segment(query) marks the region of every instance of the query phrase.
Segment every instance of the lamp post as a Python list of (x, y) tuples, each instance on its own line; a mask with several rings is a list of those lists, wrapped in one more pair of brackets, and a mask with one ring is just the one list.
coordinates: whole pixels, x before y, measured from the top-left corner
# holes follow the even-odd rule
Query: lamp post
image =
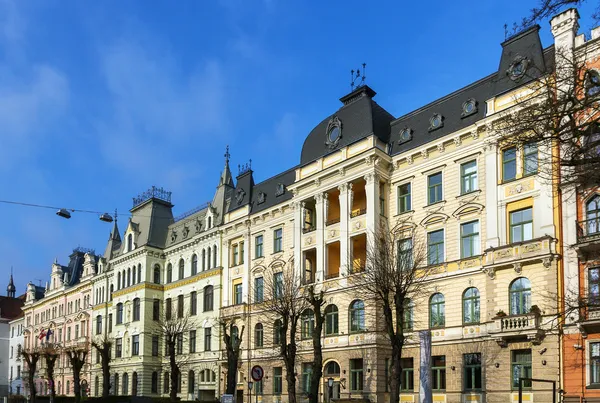
[(248, 401), (250, 403), (252, 402), (251, 395), (252, 391), (253, 383), (252, 381), (248, 381), (249, 398)]
[(327, 381), (328, 385), (328, 402), (330, 402), (332, 397), (332, 390), (334, 382), (334, 379), (331, 377), (329, 377)]

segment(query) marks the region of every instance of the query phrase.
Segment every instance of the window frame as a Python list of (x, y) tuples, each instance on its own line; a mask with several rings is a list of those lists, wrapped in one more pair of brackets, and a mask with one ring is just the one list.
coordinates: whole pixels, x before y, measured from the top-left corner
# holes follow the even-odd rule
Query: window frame
[[(447, 376), (446, 365), (447, 363), (445, 355), (440, 355), (431, 357), (432, 367), (431, 369), (432, 373), (432, 391), (437, 392), (441, 392), (447, 390)], [(435, 365), (436, 358), (443, 362), (444, 365)]]
[(338, 307), (334, 304), (330, 304), (326, 306), (324, 311), (325, 321), (325, 335), (330, 336), (339, 335), (339, 311)]
[[(533, 206), (529, 206), (524, 208), (513, 210), (509, 212), (509, 243), (522, 242), (526, 242), (534, 239), (534, 233), (533, 210)], [(531, 219), (524, 221), (520, 221), (516, 223), (513, 222), (513, 215), (518, 213), (522, 213), (527, 210), (531, 210)], [(521, 240), (514, 240), (513, 231), (516, 228), (520, 228), (521, 234)], [(531, 225), (531, 238), (526, 239), (525, 234), (525, 229), (527, 224)]]
[(263, 246), (264, 238), (262, 234), (255, 236), (255, 258), (260, 258), (264, 257), (264, 253)]
[(360, 333), (366, 331), (365, 310), (365, 306), (364, 301), (356, 298), (349, 306), (349, 333)]
[[(471, 353), (463, 354), (463, 389), (470, 392), (475, 391), (483, 391), (483, 381), (482, 362), (482, 358), (481, 353), (475, 352), (477, 353)], [(469, 356), (478, 357), (478, 362), (474, 364), (468, 360)], [(477, 388), (477, 373), (479, 373), (479, 380), (480, 384)], [(469, 383), (472, 387), (468, 387)], [(470, 379), (470, 382), (466, 380)]]
[[(438, 265), (444, 263), (445, 259), (445, 228), (439, 229), (427, 232), (427, 264), (431, 266), (432, 265)], [(431, 237), (438, 233), (442, 233), (441, 241), (431, 242)], [(431, 257), (430, 248), (435, 247), (436, 251), (436, 257), (435, 262)], [(441, 246), (441, 261), (440, 258), (440, 244)]]
[[(350, 389), (349, 387), (350, 392), (362, 392), (364, 389), (364, 362), (362, 358), (358, 358), (356, 359), (350, 359)], [(355, 367), (360, 361), (360, 368)]]
[[(526, 277), (518, 277), (512, 281), (509, 285), (509, 309), (510, 315), (524, 315), (529, 314), (532, 304), (532, 290), (531, 281)], [(517, 284), (523, 280), (528, 281), (528, 287), (516, 289), (513, 289), (513, 285)], [(513, 295), (518, 295), (518, 305), (516, 309), (514, 309), (513, 300)]]
[[(465, 162), (460, 165), (460, 177), (461, 195), (467, 194), (475, 191), (479, 190), (478, 185), (478, 164), (476, 159), (474, 159), (469, 161)], [(474, 164), (475, 171), (470, 173), (465, 172), (469, 167), (466, 166), (470, 164)], [(465, 186), (468, 184), (470, 186)], [(466, 188), (471, 187), (468, 189)]]
[[(587, 289), (589, 305), (595, 309), (600, 308), (600, 267), (590, 267), (587, 271)], [(596, 279), (593, 281), (592, 271), (597, 273)], [(597, 292), (593, 296), (592, 289), (595, 285)]]
[[(430, 297), (429, 302), (429, 325), (431, 329), (441, 328), (445, 328), (445, 296), (440, 292), (436, 292)], [(441, 323), (434, 322), (434, 317), (441, 318)], [(437, 296), (441, 296), (441, 300), (433, 301)], [(434, 316), (434, 308), (436, 312)]]
[[(401, 359), (401, 365), (402, 371), (401, 369), (400, 392), (414, 392), (414, 357), (405, 357)], [(410, 366), (407, 365), (408, 362), (410, 362)]]
[[(523, 367), (520, 371), (520, 375), (523, 375), (523, 369), (525, 369), (525, 376), (519, 376), (522, 377), (532, 378), (533, 373), (532, 368), (532, 349), (519, 349), (510, 351), (511, 367), (511, 390), (519, 390), (519, 380), (515, 378), (515, 371), (516, 367)], [(517, 354), (522, 354), (529, 354), (529, 361), (517, 361)], [(525, 390), (532, 390), (532, 385), (531, 381), (524, 381), (522, 384), (522, 388)], [(529, 369), (529, 373), (527, 373), (527, 369)]]
[[(480, 239), (480, 221), (478, 219), (465, 222), (460, 224), (460, 253), (461, 259), (467, 259), (481, 254)], [(464, 229), (468, 226), (474, 224), (475, 232), (465, 234)], [(464, 242), (468, 242), (468, 245), (471, 252), (469, 255), (465, 254), (465, 246)]]
[[(463, 324), (467, 325), (476, 324), (480, 323), (481, 317), (481, 296), (479, 291), (477, 287), (472, 286), (465, 289), (462, 295), (462, 314)], [(466, 314), (468, 309), (472, 319), (473, 320), (467, 320)], [(476, 295), (467, 295), (469, 292), (474, 290), (476, 293)], [(469, 309), (466, 305), (467, 301), (471, 303)]]
[[(531, 176), (537, 174), (539, 169), (539, 151), (537, 142), (531, 142), (523, 145), (523, 177)], [(528, 160), (535, 155), (535, 170), (528, 171)], [(531, 151), (532, 147), (535, 147), (535, 152)]]
[(278, 228), (273, 231), (273, 253), (278, 253), (282, 251), (283, 249), (283, 228)]
[(254, 347), (257, 348), (263, 348), (264, 344), (264, 326), (260, 323), (256, 323), (254, 331), (255, 331), (254, 338)]
[[(397, 186), (397, 214), (402, 214), (408, 212), (412, 210), (412, 189), (411, 182), (407, 182)], [(402, 188), (407, 186), (407, 192), (402, 194)]]
[(261, 276), (254, 278), (254, 302), (256, 303), (260, 303), (264, 302), (264, 278)]
[[(427, 204), (430, 205), (440, 202), (444, 200), (443, 189), (443, 171), (438, 172), (434, 173), (427, 176)], [(440, 180), (439, 183), (432, 184), (432, 180), (439, 175)], [(432, 200), (432, 192), (433, 190), (434, 199)], [(439, 189), (439, 195), (437, 194)]]
[[(517, 165), (517, 147), (513, 146), (514, 147), (507, 147), (501, 151), (502, 175), (502, 182), (506, 182), (514, 180), (517, 178), (517, 172), (518, 168)], [(507, 170), (507, 166), (514, 164), (514, 176), (508, 178), (506, 174)], [(506, 156), (509, 151), (514, 151), (514, 156), (507, 160)]]

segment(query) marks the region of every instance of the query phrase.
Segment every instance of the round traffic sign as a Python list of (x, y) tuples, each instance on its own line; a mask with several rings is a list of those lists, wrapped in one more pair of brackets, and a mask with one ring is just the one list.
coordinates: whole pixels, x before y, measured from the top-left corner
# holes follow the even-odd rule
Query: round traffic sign
[(251, 376), (253, 380), (257, 382), (261, 381), (264, 375), (264, 371), (262, 367), (258, 365), (256, 365), (252, 367), (251, 372)]

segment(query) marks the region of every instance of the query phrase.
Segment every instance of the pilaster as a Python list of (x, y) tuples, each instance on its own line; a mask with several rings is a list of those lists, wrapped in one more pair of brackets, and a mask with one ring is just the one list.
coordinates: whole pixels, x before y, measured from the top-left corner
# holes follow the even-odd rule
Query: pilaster
[(340, 212), (340, 221), (339, 225), (340, 237), (340, 275), (343, 279), (348, 273), (349, 263), (349, 229), (350, 207), (349, 205), (352, 191), (351, 189), (351, 185), (347, 183), (343, 183), (337, 187), (340, 192), (339, 196)]
[(485, 200), (487, 208), (485, 209), (486, 219), (486, 226), (485, 249), (492, 247), (498, 247), (500, 243), (498, 207), (498, 196), (497, 157), (498, 152), (496, 144), (490, 144), (487, 148), (484, 156), (485, 172), (485, 185), (486, 193)]
[(316, 268), (315, 279), (323, 280), (325, 277), (325, 271), (324, 267), (325, 263), (324, 254), (324, 197), (323, 193), (318, 193), (320, 194), (315, 195), (316, 207), (315, 206), (316, 212)]

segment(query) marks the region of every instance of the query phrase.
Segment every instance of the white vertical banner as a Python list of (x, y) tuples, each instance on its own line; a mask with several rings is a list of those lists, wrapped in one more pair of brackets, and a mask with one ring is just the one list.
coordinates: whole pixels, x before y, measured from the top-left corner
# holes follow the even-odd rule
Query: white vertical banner
[(420, 379), (419, 402), (422, 403), (432, 403), (432, 383), (431, 360), (431, 332), (428, 330), (419, 331), (420, 347)]

